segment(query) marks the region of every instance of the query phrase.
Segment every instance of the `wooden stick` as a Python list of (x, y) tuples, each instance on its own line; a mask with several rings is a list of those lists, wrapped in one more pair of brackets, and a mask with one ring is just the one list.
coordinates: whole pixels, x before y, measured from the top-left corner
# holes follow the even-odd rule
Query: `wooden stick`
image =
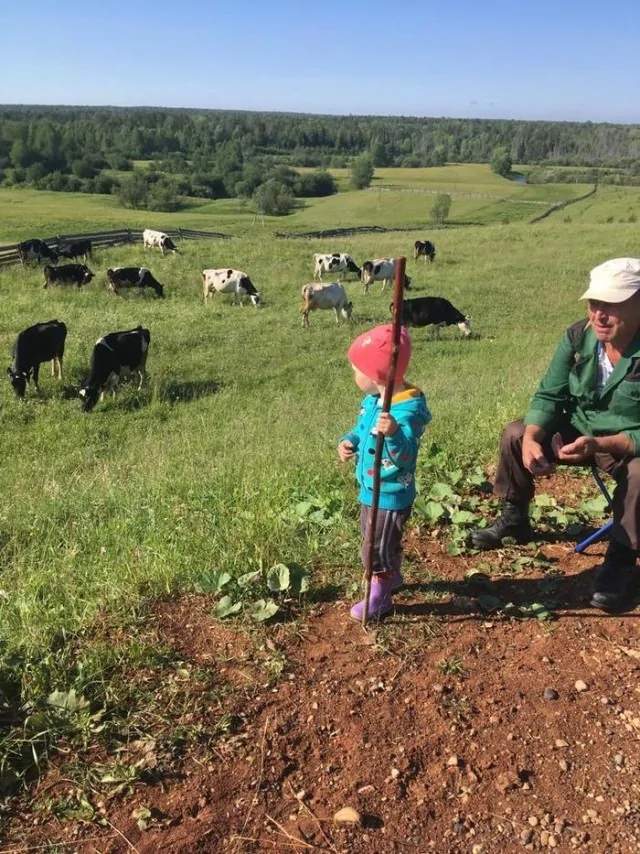
[[(381, 461), (384, 442), (384, 435), (378, 432), (376, 439), (374, 462), (373, 492), (371, 510), (367, 532), (365, 551), (366, 558), (365, 565), (365, 587), (364, 604), (362, 624), (365, 629), (367, 625), (372, 581), (375, 534), (379, 506)], [(393, 307), (392, 351), (381, 413), (389, 412), (396, 377), (401, 331), (402, 305), (405, 275), (406, 257), (399, 257), (396, 262)]]

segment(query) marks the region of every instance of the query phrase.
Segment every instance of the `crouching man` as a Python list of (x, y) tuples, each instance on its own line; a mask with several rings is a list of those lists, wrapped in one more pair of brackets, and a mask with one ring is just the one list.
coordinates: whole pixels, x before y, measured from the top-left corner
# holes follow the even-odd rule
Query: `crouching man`
[(622, 258), (607, 261), (592, 270), (588, 289), (580, 298), (587, 301), (587, 318), (567, 328), (523, 421), (509, 423), (503, 433), (493, 493), (502, 499), (501, 514), (489, 528), (473, 530), (471, 538), (474, 548), (487, 549), (499, 547), (503, 538), (510, 537), (525, 543), (533, 537), (527, 508), (534, 494), (534, 478), (551, 474), (556, 464), (585, 465), (594, 463), (617, 481), (613, 497), (613, 525), (605, 558), (595, 577), (591, 605), (609, 611), (627, 610), (633, 605), (636, 559), (640, 545), (640, 259)]

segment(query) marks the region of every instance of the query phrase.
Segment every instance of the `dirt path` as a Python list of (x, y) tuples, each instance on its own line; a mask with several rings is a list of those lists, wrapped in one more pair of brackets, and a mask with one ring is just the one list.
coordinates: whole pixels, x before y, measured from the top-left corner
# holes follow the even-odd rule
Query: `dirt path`
[[(38, 790), (33, 801), (23, 801), (9, 831), (13, 846), (63, 842), (80, 852), (182, 852), (325, 851), (373, 854), (391, 852), (498, 852), (552, 848), (562, 851), (627, 852), (640, 850), (640, 788), (638, 746), (640, 731), (640, 639), (637, 613), (612, 618), (587, 608), (591, 569), (603, 547), (590, 556), (575, 556), (571, 543), (547, 544), (543, 553), (563, 570), (554, 595), (563, 603), (554, 621), (517, 620), (483, 612), (474, 589), (464, 579), (470, 560), (446, 555), (438, 542), (414, 539), (409, 545), (408, 588), (397, 597), (397, 612), (369, 636), (349, 620), (346, 603), (324, 603), (314, 607), (300, 625), (279, 626), (256, 636), (210, 618), (211, 600), (195, 596), (157, 605), (154, 631), (194, 669), (213, 668), (225, 690), (221, 703), (233, 724), (212, 750), (189, 749), (172, 771), (99, 803), (107, 824), (60, 822), (36, 811)], [(491, 590), (503, 601), (530, 603), (550, 573), (524, 567), (523, 572), (495, 577)], [(333, 813), (348, 805), (361, 815), (361, 824), (334, 824)], [(38, 784), (41, 792), (61, 772), (54, 769)], [(552, 689), (557, 699), (545, 699), (545, 689)]]

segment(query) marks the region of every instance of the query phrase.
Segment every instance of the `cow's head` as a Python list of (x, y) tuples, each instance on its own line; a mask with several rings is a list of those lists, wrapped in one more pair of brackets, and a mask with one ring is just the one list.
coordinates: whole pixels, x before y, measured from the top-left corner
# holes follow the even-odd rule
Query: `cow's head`
[(411, 277), (405, 275), (404, 280), (404, 288), (407, 290), (411, 289)]
[(91, 281), (95, 274), (85, 265), (83, 265), (82, 270), (82, 283), (87, 284)]
[(27, 378), (27, 373), (23, 371), (16, 371), (9, 367), (7, 369), (7, 373), (10, 379), (11, 384), (14, 391), (19, 398), (24, 398), (26, 390)]
[(260, 307), (263, 305), (262, 301), (261, 296), (258, 292), (252, 293), (254, 294), (249, 294), (249, 298), (255, 307)]
[(177, 248), (169, 236), (162, 238), (162, 245), (163, 249), (174, 252), (178, 252)]
[(82, 410), (85, 412), (90, 412), (95, 406), (99, 397), (99, 391), (97, 387), (91, 386), (83, 386), (79, 391), (79, 396), (82, 402)]
[(459, 322), (457, 325), (459, 329), (462, 333), (464, 337), (469, 337), (471, 334), (471, 330), (470, 317), (466, 316), (464, 321)]
[(372, 280), (373, 265), (371, 261), (365, 261), (362, 265), (360, 276), (361, 280), (364, 284), (370, 284)]
[(165, 297), (163, 285), (154, 280), (155, 281), (149, 282), (150, 285), (153, 289), (157, 297), (161, 298)]
[(352, 313), (353, 307), (353, 303), (350, 301), (344, 304), (342, 308), (342, 314), (347, 320), (351, 320)]

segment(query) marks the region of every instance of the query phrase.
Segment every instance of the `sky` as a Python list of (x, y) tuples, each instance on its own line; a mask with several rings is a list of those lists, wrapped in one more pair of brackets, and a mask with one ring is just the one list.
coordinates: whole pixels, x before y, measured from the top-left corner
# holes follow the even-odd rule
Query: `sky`
[(272, 0), (136, 2), (77, 0), (3, 0), (0, 30), (0, 103), (111, 105), (141, 105), (329, 113), (504, 118), (640, 123), (640, 0), (554, 0), (445, 1), (323, 0), (313, 3)]

